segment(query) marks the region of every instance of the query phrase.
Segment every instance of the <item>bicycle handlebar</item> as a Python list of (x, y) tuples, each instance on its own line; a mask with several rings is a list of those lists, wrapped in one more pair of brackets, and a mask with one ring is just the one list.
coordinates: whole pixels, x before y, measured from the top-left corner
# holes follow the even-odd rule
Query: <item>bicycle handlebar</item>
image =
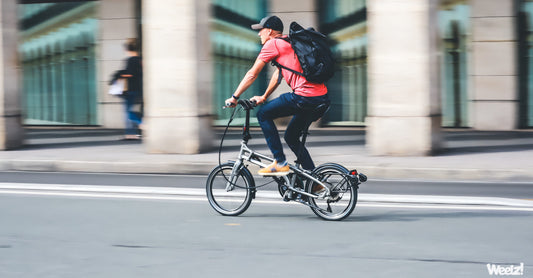
[(252, 101), (248, 99), (242, 99), (244, 100), (239, 100), (238, 103), (239, 104), (246, 110), (248, 110), (252, 109), (257, 106), (257, 102), (256, 101)]
[[(256, 101), (252, 101), (248, 99), (244, 99), (242, 100), (238, 100), (237, 104), (242, 106), (245, 110), (250, 110), (257, 106), (257, 102)], [(225, 103), (225, 106), (223, 106), (224, 109), (229, 107), (233, 107), (232, 104), (232, 103), (227, 102), (229, 103)]]

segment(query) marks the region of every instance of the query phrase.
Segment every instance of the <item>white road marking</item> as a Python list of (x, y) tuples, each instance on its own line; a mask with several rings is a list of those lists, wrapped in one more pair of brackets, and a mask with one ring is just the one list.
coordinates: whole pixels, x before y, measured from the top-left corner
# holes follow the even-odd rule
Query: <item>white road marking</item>
[[(204, 188), (184, 188), (150, 187), (108, 186), (86, 185), (56, 184), (16, 183), (0, 183), (0, 194), (78, 197), (157, 200), (194, 201), (207, 202)], [(368, 207), (430, 209), (467, 210), (526, 211), (533, 211), (533, 201), (499, 198), (466, 197), (454, 196), (390, 195), (382, 194), (359, 194), (357, 207)], [(257, 191), (257, 197), (252, 203), (269, 204), (282, 204), (301, 205), (295, 202), (283, 202), (277, 191)]]

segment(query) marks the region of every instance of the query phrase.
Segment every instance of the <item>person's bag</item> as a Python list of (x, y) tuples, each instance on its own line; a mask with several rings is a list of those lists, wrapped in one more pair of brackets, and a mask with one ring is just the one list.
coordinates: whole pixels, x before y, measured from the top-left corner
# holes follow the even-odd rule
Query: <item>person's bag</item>
[(127, 80), (123, 78), (118, 78), (120, 79), (116, 79), (110, 86), (108, 93), (111, 95), (120, 96), (124, 95), (124, 92), (127, 91)]
[(327, 37), (323, 34), (316, 31), (312, 28), (305, 29), (296, 22), (291, 22), (288, 39), (282, 38), (290, 43), (297, 56), (303, 71), (299, 72), (284, 66), (275, 61), (272, 62), (275, 66), (283, 68), (297, 74), (304, 76), (309, 82), (318, 83), (323, 83), (330, 79), (334, 75), (335, 69), (335, 60), (328, 43)]

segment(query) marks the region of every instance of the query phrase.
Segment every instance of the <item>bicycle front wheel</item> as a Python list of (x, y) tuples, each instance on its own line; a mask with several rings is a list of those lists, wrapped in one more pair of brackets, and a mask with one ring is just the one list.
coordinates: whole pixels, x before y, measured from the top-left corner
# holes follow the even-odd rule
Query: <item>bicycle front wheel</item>
[(253, 178), (250, 172), (245, 168), (241, 168), (233, 178), (231, 174), (235, 163), (227, 163), (218, 166), (212, 170), (208, 177), (206, 184), (206, 191), (208, 200), (211, 206), (219, 213), (226, 216), (236, 216), (241, 214), (247, 210), (251, 203), (255, 190), (255, 186)]
[[(344, 167), (338, 164), (328, 163), (318, 167), (313, 171), (313, 175), (330, 189), (330, 195), (323, 199), (309, 198), (312, 211), (318, 216), (326, 220), (341, 220), (349, 216), (353, 211), (356, 205), (357, 199), (357, 186), (353, 185), (353, 182), (348, 175), (349, 171)], [(314, 187), (317, 183), (309, 181), (306, 187), (307, 192), (311, 193)]]

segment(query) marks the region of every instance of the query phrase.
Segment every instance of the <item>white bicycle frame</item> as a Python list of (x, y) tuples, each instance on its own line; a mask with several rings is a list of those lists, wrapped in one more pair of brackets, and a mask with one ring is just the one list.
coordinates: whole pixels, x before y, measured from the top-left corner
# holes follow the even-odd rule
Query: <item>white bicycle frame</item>
[[(244, 139), (241, 143), (241, 146), (238, 158), (234, 165), (229, 179), (226, 184), (226, 191), (232, 191), (237, 178), (237, 174), (241, 167), (243, 163), (243, 161), (247, 161), (262, 168), (266, 168), (269, 164), (262, 163), (260, 159), (262, 159), (270, 162), (271, 164), (275, 159), (254, 151), (247, 146), (247, 143)], [(312, 198), (320, 198), (320, 196), (305, 191), (294, 187), (296, 180), (297, 175), (300, 175), (306, 178), (323, 186), (326, 190), (325, 194), (321, 194), (321, 196), (330, 196), (330, 189), (324, 184), (319, 180), (308, 173), (308, 171), (303, 170), (299, 165), (295, 166), (288, 164), (291, 171), (297, 173), (293, 177), (292, 181), (290, 181), (287, 175), (282, 176), (289, 188), (288, 190), (302, 194)]]

